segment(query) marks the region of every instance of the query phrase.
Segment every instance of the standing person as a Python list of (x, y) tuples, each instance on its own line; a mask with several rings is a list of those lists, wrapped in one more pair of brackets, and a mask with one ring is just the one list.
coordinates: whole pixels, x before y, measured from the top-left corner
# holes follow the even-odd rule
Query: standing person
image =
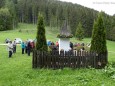
[(16, 38), (13, 43), (13, 53), (16, 53)]
[(59, 47), (59, 44), (57, 40), (56, 45), (56, 47)]
[(25, 44), (23, 41), (21, 44), (22, 52), (22, 54), (24, 54)]
[(27, 44), (28, 46), (28, 38), (25, 42), (25, 53), (27, 53), (28, 49)]
[(73, 44), (74, 43), (70, 42), (70, 47), (72, 51), (73, 49)]
[(13, 45), (11, 40), (8, 44), (8, 48), (9, 54), (9, 58), (12, 57), (13, 49)]
[(51, 45), (51, 41), (49, 40), (47, 43), (48, 47), (49, 46)]
[(31, 43), (29, 41), (27, 46), (28, 48), (28, 56), (30, 56), (31, 47)]

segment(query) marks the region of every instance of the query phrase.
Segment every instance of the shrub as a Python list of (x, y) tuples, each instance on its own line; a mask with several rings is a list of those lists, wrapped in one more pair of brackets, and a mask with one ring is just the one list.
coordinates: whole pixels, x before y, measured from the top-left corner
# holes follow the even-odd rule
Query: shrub
[(6, 8), (1, 8), (0, 11), (0, 31), (3, 31), (13, 29), (12, 17), (8, 9)]

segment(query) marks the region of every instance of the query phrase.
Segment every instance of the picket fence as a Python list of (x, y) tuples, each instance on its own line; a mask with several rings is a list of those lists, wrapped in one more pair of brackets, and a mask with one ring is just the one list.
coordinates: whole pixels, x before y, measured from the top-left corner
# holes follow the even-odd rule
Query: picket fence
[(60, 51), (49, 51), (51, 52), (39, 51), (35, 50), (33, 51), (32, 66), (34, 68), (46, 68), (59, 69), (63, 69), (64, 67), (77, 68), (104, 68), (108, 62), (107, 53), (99, 54), (95, 53), (95, 52), (79, 51), (70, 51), (66, 52), (62, 51), (58, 52)]

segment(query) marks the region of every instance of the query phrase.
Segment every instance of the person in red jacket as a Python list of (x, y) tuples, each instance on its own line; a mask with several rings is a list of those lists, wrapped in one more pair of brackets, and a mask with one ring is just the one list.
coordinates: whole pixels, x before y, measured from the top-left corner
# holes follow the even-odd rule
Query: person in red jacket
[(56, 47), (59, 47), (59, 43), (57, 41), (56, 43)]

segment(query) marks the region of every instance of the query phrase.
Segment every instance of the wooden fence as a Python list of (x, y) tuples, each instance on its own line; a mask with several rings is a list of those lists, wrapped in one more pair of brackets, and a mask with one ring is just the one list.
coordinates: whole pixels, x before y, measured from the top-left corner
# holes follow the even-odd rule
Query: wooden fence
[(75, 68), (90, 68), (88, 67), (97, 68), (102, 68), (106, 66), (108, 60), (107, 57), (107, 52), (105, 55), (104, 53), (99, 55), (100, 54), (93, 53), (95, 52), (90, 52), (82, 51), (84, 52), (78, 51), (80, 52), (74, 51), (69, 51), (67, 52), (61, 51), (59, 55), (59, 51), (54, 51), (48, 52), (38, 51), (34, 50), (33, 52), (32, 67), (35, 68), (50, 68), (57, 69), (66, 67)]

